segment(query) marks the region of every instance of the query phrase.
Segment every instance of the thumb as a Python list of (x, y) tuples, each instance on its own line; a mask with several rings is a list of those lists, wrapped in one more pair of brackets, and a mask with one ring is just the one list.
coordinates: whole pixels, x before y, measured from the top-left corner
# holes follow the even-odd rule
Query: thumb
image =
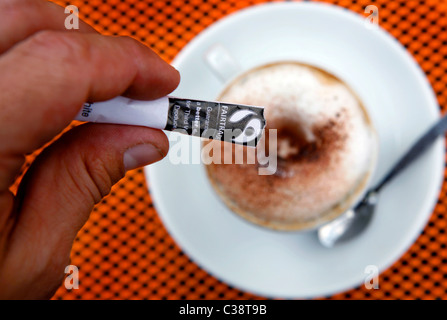
[(124, 176), (125, 171), (161, 160), (167, 153), (169, 144), (165, 134), (160, 130), (146, 128), (103, 124), (99, 125), (85, 124), (72, 129), (42, 152), (32, 165), (21, 183), (16, 200), (16, 222), (11, 234), (0, 280), (0, 285), (4, 276), (8, 278), (9, 271), (17, 279), (17, 265), (21, 265), (21, 281), (16, 283), (21, 287), (14, 290), (18, 295), (23, 290), (30, 293), (30, 287), (51, 292), (33, 292), (39, 296), (51, 295), (60, 284), (65, 267), (69, 261), (69, 256), (74, 238), (87, 219), (94, 205), (110, 192), (111, 187)]

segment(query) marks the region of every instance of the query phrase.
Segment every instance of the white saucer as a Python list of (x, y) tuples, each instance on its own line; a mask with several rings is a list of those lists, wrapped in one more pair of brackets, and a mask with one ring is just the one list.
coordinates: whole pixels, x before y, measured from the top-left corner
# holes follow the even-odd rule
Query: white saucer
[[(209, 185), (202, 164), (172, 164), (169, 157), (154, 165), (145, 168), (153, 200), (160, 216), (171, 235), (188, 256), (209, 273), (236, 288), (262, 296), (274, 298), (312, 298), (330, 295), (362, 285), (371, 275), (369, 265), (382, 272), (402, 256), (424, 228), (438, 198), (444, 171), (444, 141), (442, 137), (422, 157), (383, 190), (377, 210), (371, 224), (365, 232), (353, 241), (332, 249), (321, 247), (314, 232), (294, 233), (281, 233), (257, 227), (239, 218), (222, 204)], [(214, 100), (224, 85), (206, 65), (203, 56), (214, 44), (223, 45), (238, 62), (243, 70), (275, 60), (295, 60), (316, 65), (333, 73), (345, 81), (356, 91), (367, 107), (380, 136), (380, 153), (373, 183), (377, 181), (422, 132), (435, 122), (439, 115), (436, 99), (423, 73), (403, 47), (383, 30), (366, 28), (363, 17), (334, 6), (310, 3), (279, 3), (250, 7), (217, 22), (199, 35), (184, 48), (173, 63), (182, 75), (181, 84), (173, 94), (179, 97)], [(198, 150), (200, 139), (186, 137), (182, 143), (193, 146), (188, 150)], [(177, 147), (169, 152), (178, 152)]]

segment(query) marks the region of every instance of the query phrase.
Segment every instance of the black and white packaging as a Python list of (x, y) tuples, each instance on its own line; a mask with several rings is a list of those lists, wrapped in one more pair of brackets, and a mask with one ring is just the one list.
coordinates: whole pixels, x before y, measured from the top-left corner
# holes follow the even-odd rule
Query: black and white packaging
[(248, 146), (255, 147), (262, 136), (266, 123), (264, 116), (264, 109), (260, 107), (211, 101), (184, 99), (167, 96), (156, 100), (148, 101), (135, 100), (123, 97), (117, 97), (108, 101), (93, 103), (86, 103), (74, 120), (102, 123), (110, 123), (143, 126), (184, 133), (209, 139), (214, 139)]

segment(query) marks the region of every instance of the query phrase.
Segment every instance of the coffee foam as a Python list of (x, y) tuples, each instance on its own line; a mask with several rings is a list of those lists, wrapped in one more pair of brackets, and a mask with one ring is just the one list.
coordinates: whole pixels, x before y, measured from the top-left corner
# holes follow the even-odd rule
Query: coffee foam
[(366, 184), (375, 161), (377, 143), (375, 134), (367, 114), (358, 98), (344, 83), (333, 76), (317, 68), (292, 62), (285, 62), (264, 66), (253, 70), (239, 77), (226, 88), (218, 99), (225, 102), (264, 106), (268, 129), (278, 129), (278, 167), (274, 175), (258, 175), (259, 164), (211, 164), (207, 166), (208, 175), (216, 191), (227, 205), (235, 212), (256, 223), (278, 229), (295, 229), (308, 228), (329, 219), (343, 212)]

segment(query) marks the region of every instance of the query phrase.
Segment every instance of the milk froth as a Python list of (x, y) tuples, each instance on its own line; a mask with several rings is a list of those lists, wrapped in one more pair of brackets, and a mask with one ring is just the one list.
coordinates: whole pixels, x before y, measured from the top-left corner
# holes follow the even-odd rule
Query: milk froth
[(207, 164), (207, 172), (213, 186), (220, 197), (232, 210), (251, 221), (264, 226), (287, 230), (311, 228), (340, 214), (348, 208), (364, 188), (371, 174), (377, 154), (377, 138), (372, 124), (367, 113), (360, 100), (346, 84), (334, 76), (317, 68), (294, 62), (280, 62), (256, 68), (242, 75), (228, 85), (217, 99), (224, 102), (263, 106), (268, 129), (276, 129), (278, 138), (277, 149), (270, 148), (269, 152), (277, 152), (278, 166), (276, 172), (271, 175), (258, 175), (258, 164)]

